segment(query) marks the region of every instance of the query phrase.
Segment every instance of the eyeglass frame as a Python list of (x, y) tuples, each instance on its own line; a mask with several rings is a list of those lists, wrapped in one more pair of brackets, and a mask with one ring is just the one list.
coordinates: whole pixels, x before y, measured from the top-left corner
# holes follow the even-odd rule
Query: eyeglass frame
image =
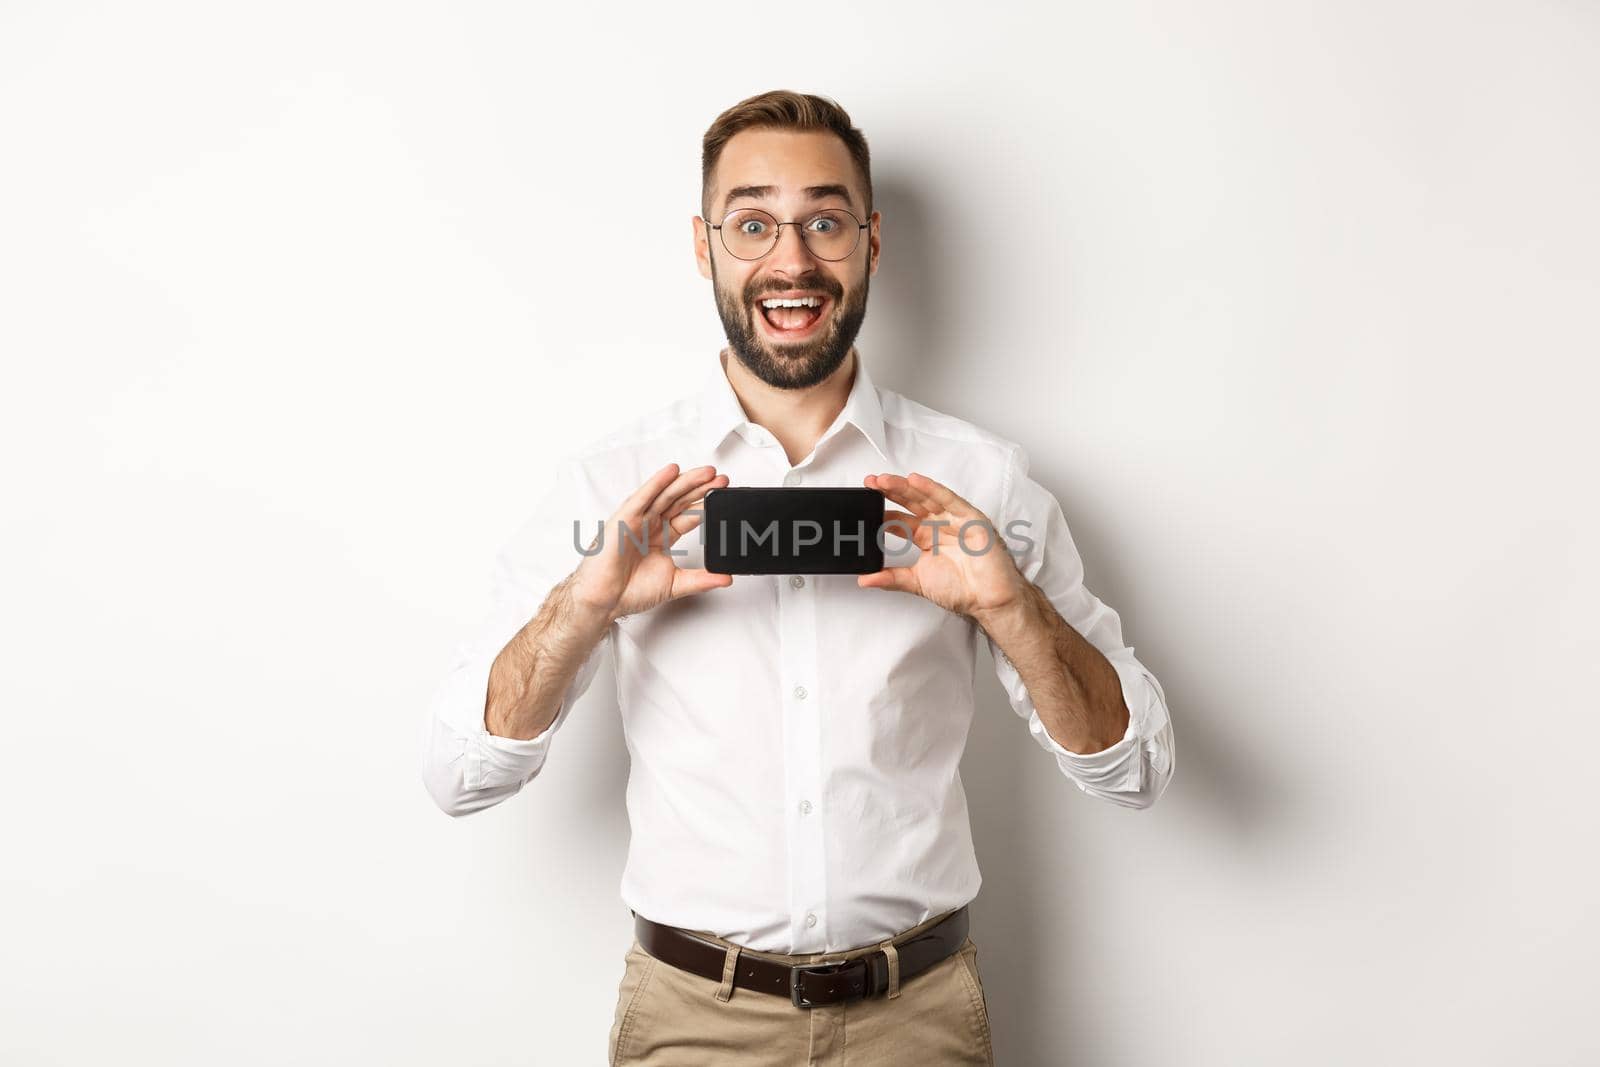
[[(822, 208), (801, 220), (778, 221), (776, 216), (762, 208), (737, 208), (728, 210), (720, 223), (713, 225), (702, 216), (698, 216), (707, 227), (718, 231), (718, 239), (728, 254), (741, 262), (757, 262), (772, 253), (781, 241), (783, 226), (798, 226), (824, 213), (837, 212), (845, 214), (858, 225), (856, 240), (849, 252), (836, 260), (818, 255), (805, 240), (802, 231), (801, 240), (808, 253), (825, 262), (842, 262), (849, 259), (860, 245), (860, 230), (870, 228), (871, 222), (863, 222), (848, 209), (840, 208)], [(758, 211), (773, 219), (776, 232), (770, 247), (759, 256), (749, 259), (739, 256), (729, 248), (722, 232), (728, 218), (738, 211)]]

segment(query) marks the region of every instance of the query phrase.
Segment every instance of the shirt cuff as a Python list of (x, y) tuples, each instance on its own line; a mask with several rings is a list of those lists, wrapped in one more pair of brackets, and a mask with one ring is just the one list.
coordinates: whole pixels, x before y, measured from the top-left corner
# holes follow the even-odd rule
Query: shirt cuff
[(1039, 744), (1054, 755), (1061, 769), (1085, 791), (1090, 787), (1109, 792), (1139, 792), (1144, 784), (1141, 742), (1146, 733), (1154, 691), (1141, 665), (1111, 658), (1110, 663), (1118, 674), (1122, 696), (1129, 713), (1129, 722), (1123, 738), (1107, 748), (1091, 754), (1076, 753), (1063, 746), (1049, 733), (1029, 698), (1029, 729)]
[(464, 772), (465, 788), (479, 788), (527, 781), (541, 769), (547, 757), (555, 724), (553, 723), (532, 739), (513, 739), (491, 734), (482, 726), (469, 738), (470, 750)]
[[(451, 676), (441, 700), (442, 718), (456, 719), (457, 751), (452, 760), (460, 759), (462, 788), (468, 791), (524, 783), (539, 771), (545, 762), (556, 726), (554, 722), (533, 739), (516, 739), (490, 734), (483, 719), (483, 706), (493, 659), (481, 660), (459, 670)], [(465, 723), (447, 712), (463, 708)]]

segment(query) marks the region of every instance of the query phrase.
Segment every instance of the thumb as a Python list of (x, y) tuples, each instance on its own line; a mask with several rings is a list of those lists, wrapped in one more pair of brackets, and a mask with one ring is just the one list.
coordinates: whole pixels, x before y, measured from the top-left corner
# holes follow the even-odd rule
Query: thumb
[(911, 567), (892, 567), (868, 574), (858, 575), (858, 588), (880, 588), (918, 594), (917, 582)]

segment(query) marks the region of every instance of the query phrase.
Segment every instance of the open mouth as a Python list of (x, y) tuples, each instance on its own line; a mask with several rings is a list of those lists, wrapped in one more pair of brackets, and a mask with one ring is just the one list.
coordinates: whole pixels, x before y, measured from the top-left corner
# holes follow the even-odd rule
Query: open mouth
[(812, 335), (823, 321), (831, 306), (831, 298), (820, 294), (804, 294), (796, 296), (775, 296), (770, 294), (755, 301), (758, 317), (762, 320), (765, 332), (774, 338), (782, 341), (801, 340)]

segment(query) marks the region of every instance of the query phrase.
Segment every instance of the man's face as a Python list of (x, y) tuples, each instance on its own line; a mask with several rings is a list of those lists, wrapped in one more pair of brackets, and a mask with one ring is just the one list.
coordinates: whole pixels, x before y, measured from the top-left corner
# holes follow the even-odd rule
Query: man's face
[[(709, 232), (699, 218), (694, 219), (697, 258), (702, 275), (712, 280), (715, 300), (732, 352), (753, 375), (779, 388), (805, 388), (826, 379), (846, 359), (865, 317), (869, 275), (876, 272), (879, 249), (879, 214), (874, 211), (853, 252), (841, 261), (817, 258), (804, 243), (797, 226), (782, 226), (776, 248), (758, 260), (741, 260), (729, 254), (716, 231)], [(734, 208), (755, 207), (766, 211), (780, 222), (799, 221), (824, 208), (843, 208), (862, 219), (866, 195), (846, 146), (832, 133), (750, 128), (728, 140), (714, 173), (706, 219), (715, 226)], [(817, 309), (765, 309), (761, 301), (775, 297), (815, 296), (823, 302)]]

